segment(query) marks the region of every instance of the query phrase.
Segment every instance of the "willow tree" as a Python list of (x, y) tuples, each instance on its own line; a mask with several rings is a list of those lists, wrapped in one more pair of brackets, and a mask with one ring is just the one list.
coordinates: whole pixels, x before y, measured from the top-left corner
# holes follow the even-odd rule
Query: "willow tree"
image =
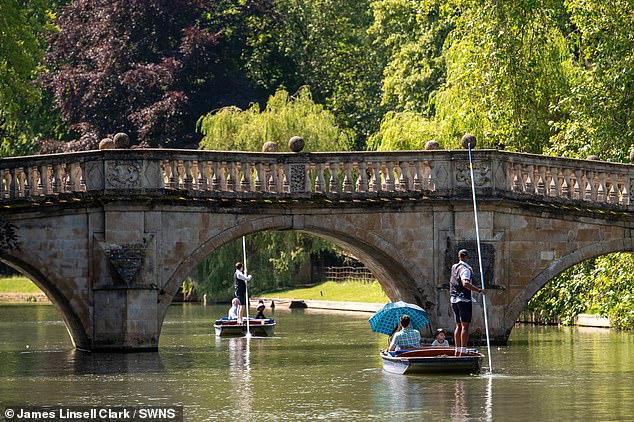
[[(201, 149), (226, 150), (260, 151), (265, 142), (276, 142), (280, 151), (288, 150), (288, 140), (293, 136), (298, 135), (305, 139), (306, 151), (346, 151), (352, 148), (354, 136), (353, 132), (336, 126), (334, 114), (313, 101), (308, 87), (303, 87), (294, 96), (283, 90), (279, 90), (269, 98), (264, 110), (256, 103), (245, 111), (235, 107), (227, 107), (202, 117), (199, 121), (199, 129), (203, 134)], [(251, 288), (256, 292), (289, 286), (298, 281), (292, 276), (310, 260), (311, 254), (316, 254), (325, 249), (331, 250), (335, 247), (326, 241), (300, 232), (266, 232), (256, 233), (247, 237), (248, 268), (256, 275)], [(233, 264), (242, 260), (242, 243), (238, 240), (223, 246), (203, 261), (194, 271), (194, 276), (198, 283), (197, 290), (211, 295), (218, 300), (225, 300), (231, 297)]]

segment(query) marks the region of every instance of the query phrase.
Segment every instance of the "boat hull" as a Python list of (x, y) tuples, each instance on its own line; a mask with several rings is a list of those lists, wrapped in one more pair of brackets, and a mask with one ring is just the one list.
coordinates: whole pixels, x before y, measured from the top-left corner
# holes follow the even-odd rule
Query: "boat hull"
[[(247, 333), (247, 323), (239, 324), (234, 320), (218, 320), (214, 323), (215, 335), (221, 337), (234, 337), (245, 336)], [(274, 320), (270, 319), (259, 320), (257, 319), (251, 319), (249, 322), (249, 331), (252, 336), (265, 337), (269, 337), (273, 335), (275, 326)]]
[(483, 355), (477, 352), (471, 352), (465, 355), (459, 356), (454, 356), (455, 352), (453, 348), (449, 349), (422, 349), (407, 351), (394, 355), (387, 352), (381, 352), (381, 356), (383, 363), (383, 367), (386, 372), (398, 374), (475, 374), (480, 373)]

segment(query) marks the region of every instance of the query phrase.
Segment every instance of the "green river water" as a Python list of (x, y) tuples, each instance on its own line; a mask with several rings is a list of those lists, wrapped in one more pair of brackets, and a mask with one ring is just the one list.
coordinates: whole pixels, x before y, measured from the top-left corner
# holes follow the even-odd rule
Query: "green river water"
[(507, 346), (492, 348), (493, 375), (404, 376), (384, 373), (378, 351), (385, 346), (385, 336), (371, 332), (367, 321), (369, 314), (303, 310), (293, 311), (277, 309), (274, 315), (278, 326), (273, 338), (216, 338), (211, 320), (226, 314), (226, 307), (194, 305), (173, 305), (162, 328), (159, 353), (117, 354), (89, 353), (74, 351), (64, 325), (51, 305), (0, 305), (0, 409), (9, 404), (78, 406), (87, 405), (129, 406), (138, 405), (183, 405), (185, 421), (297, 421), (301, 420), (352, 421), (376, 420), (535, 421), (634, 420), (634, 335), (610, 330), (516, 325)]

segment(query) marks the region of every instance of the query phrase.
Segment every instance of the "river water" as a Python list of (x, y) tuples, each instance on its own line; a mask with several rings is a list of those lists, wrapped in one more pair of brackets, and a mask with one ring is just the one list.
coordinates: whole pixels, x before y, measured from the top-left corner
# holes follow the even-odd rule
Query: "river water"
[(163, 326), (158, 353), (120, 354), (92, 354), (73, 350), (64, 326), (54, 308), (49, 305), (1, 305), (0, 310), (0, 409), (8, 404), (77, 406), (84, 405), (130, 406), (137, 405), (184, 405), (185, 421), (220, 420), (248, 421), (263, 420), (326, 420), (353, 421), (378, 420), (532, 421), (545, 420), (632, 420), (634, 416), (634, 335), (602, 329), (564, 328), (517, 325), (507, 346), (492, 349), (493, 375), (402, 376), (384, 373), (377, 351), (385, 346), (386, 336), (370, 332), (366, 314), (303, 310), (293, 311), (277, 309), (274, 316), (278, 324), (273, 338), (215, 338), (210, 320), (225, 314), (225, 307), (193, 305), (173, 305)]

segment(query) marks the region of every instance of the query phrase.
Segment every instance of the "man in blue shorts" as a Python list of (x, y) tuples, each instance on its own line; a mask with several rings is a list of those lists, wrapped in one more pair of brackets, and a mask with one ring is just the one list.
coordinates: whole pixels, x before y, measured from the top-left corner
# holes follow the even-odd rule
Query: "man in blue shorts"
[(472, 273), (472, 268), (467, 262), (469, 258), (468, 251), (463, 249), (458, 252), (459, 262), (453, 265), (451, 270), (450, 287), (450, 294), (451, 306), (455, 316), (456, 326), (454, 333), (454, 339), (457, 355), (465, 353), (469, 338), (469, 327), (472, 317), (472, 298), (471, 291), (485, 295), (487, 290), (478, 288), (471, 283)]

